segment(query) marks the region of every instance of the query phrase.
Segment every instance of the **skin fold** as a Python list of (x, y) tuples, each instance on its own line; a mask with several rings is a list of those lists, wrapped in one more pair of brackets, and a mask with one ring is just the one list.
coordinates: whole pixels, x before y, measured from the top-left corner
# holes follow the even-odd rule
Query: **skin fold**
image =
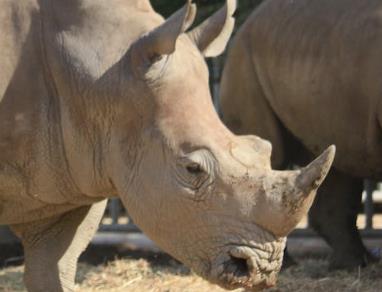
[(381, 130), (381, 94), (379, 77), (382, 69), (379, 56), (381, 49), (381, 16), (382, 6), (380, 1), (336, 0), (311, 1), (307, 0), (286, 1), (278, 0), (267, 0), (255, 10), (237, 34), (229, 53), (221, 85), (221, 107), (225, 123), (237, 134), (253, 134), (270, 141), (273, 145), (272, 166), (277, 169), (284, 169), (292, 165), (303, 165), (328, 145), (336, 144), (338, 154), (332, 170), (320, 191), (310, 213), (310, 225), (325, 238), (334, 251), (330, 268), (354, 268), (365, 265), (375, 260), (363, 245), (356, 225), (357, 214), (361, 206), (362, 178), (373, 178), (378, 180), (382, 179)]
[(96, 231), (104, 211), (107, 198), (118, 196), (137, 225), (162, 248), (211, 282), (230, 289), (244, 287), (254, 291), (274, 285), (280, 267), (286, 236), (307, 212), (333, 161), (335, 149), (331, 147), (306, 167), (295, 171), (273, 171), (270, 166), (271, 144), (255, 136), (236, 136), (223, 125), (213, 107), (208, 84), (208, 72), (204, 56), (212, 57), (222, 53), (233, 29), (236, 0), (227, 0), (226, 5), (199, 26), (188, 32), (196, 13), (196, 7), (189, 1), (166, 21), (153, 11), (149, 2), (141, 0), (38, 0), (16, 1), (5, 0), (0, 3), (0, 65), (0, 223), (8, 225), (21, 238), (25, 251), (25, 283), (28, 291), (73, 291), (77, 259)]

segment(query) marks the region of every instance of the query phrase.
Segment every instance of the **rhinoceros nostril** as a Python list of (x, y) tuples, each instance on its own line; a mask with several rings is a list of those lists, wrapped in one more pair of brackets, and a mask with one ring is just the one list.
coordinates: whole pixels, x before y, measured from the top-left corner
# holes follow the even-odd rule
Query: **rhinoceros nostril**
[(235, 277), (249, 277), (250, 273), (248, 265), (246, 259), (240, 258), (230, 255), (230, 259), (233, 271)]

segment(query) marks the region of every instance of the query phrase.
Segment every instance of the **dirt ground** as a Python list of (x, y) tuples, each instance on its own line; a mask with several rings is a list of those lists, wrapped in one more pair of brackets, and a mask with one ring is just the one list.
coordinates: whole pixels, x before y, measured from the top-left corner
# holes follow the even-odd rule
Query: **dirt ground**
[[(105, 246), (101, 247), (96, 244), (88, 248), (86, 252), (81, 256), (76, 282), (78, 292), (91, 292), (95, 291), (110, 292), (223, 292), (224, 290), (203, 280), (179, 263), (163, 253), (154, 252), (150, 242), (144, 241), (140, 238), (129, 237), (129, 245), (117, 246), (114, 242), (110, 242), (110, 247)], [(315, 237), (311, 238), (291, 238), (288, 242), (288, 249), (300, 264), (283, 271), (280, 275), (277, 287), (266, 291), (268, 292), (382, 292), (382, 263), (352, 272), (328, 272), (328, 258), (330, 250), (321, 238)], [(23, 267), (21, 246), (13, 245), (9, 247), (0, 246), (0, 292), (26, 292), (22, 282)], [(382, 250), (382, 242), (381, 238), (365, 240), (366, 245), (373, 249)], [(376, 216), (374, 222), (376, 228), (382, 228), (382, 216)], [(138, 247), (148, 247), (151, 252), (145, 251), (131, 251)], [(360, 217), (357, 225), (362, 228), (364, 224), (364, 218)], [(105, 243), (105, 238), (100, 237), (101, 242)], [(120, 241), (124, 242), (128, 239), (123, 237)], [(307, 223), (303, 221), (301, 227)], [(10, 262), (14, 266), (9, 266)]]
[[(195, 275), (186, 268), (166, 255), (154, 253), (144, 253), (118, 252), (119, 259), (109, 260), (113, 256), (107, 251), (89, 251), (82, 259), (77, 275), (77, 291), (86, 292), (100, 291), (107, 292), (139, 292), (143, 291), (154, 292), (221, 292), (226, 291), (210, 284)], [(279, 278), (278, 287), (268, 290), (268, 292), (301, 292), (312, 291), (316, 292), (343, 291), (352, 291), (373, 292), (382, 291), (382, 263), (358, 271), (329, 273), (327, 267), (327, 260), (323, 258), (299, 256), (299, 265), (282, 272)], [(0, 269), (0, 292), (19, 292), (26, 291), (22, 283), (22, 277), (23, 265)], [(103, 259), (100, 255), (106, 255)], [(238, 292), (243, 290), (235, 290)]]

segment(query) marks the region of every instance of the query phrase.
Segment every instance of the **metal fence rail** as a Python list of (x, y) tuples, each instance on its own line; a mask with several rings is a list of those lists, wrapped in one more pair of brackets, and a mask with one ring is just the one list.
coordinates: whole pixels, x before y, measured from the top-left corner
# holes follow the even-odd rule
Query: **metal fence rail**
[(129, 217), (126, 210), (122, 205), (121, 201), (118, 199), (111, 199), (108, 203), (107, 210), (106, 208), (105, 214), (100, 226), (99, 231), (104, 232), (140, 232), (139, 228), (137, 227)]

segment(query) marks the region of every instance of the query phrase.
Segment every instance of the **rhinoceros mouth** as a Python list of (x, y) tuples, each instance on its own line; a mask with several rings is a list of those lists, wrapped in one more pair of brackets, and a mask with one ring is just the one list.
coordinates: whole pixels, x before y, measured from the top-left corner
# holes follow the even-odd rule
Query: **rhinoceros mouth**
[(276, 282), (276, 277), (281, 267), (282, 259), (282, 253), (278, 254), (268, 252), (254, 247), (242, 246), (235, 246), (228, 251), (228, 255), (220, 268), (220, 272), (216, 279), (219, 285), (227, 289), (231, 289), (244, 288), (249, 289), (252, 291), (259, 291), (263, 289), (269, 288), (274, 286)]

